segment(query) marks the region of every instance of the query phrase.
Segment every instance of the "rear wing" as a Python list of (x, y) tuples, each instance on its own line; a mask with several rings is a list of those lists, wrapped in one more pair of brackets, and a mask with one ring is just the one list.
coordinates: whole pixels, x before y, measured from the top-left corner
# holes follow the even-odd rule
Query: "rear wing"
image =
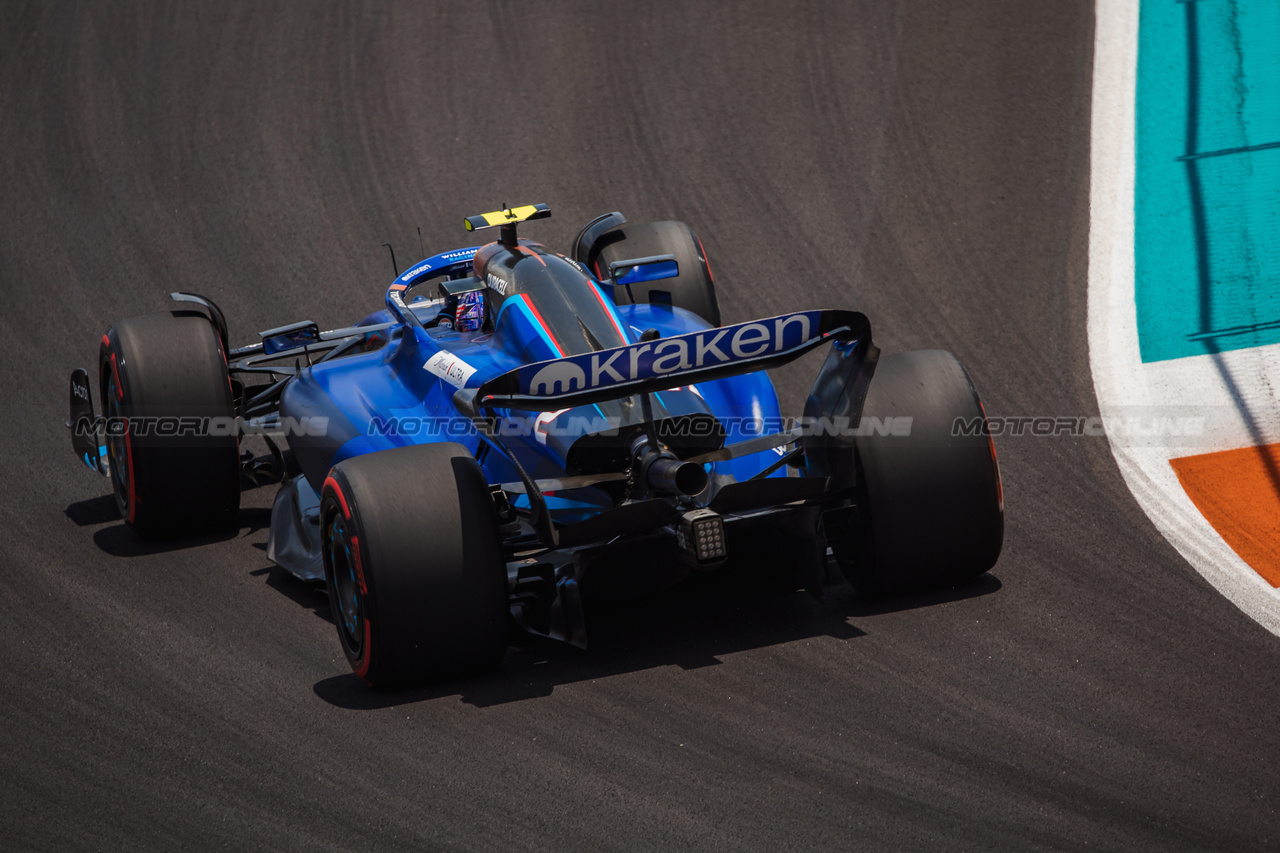
[(474, 417), (480, 409), (504, 408), (535, 411), (553, 411), (781, 366), (824, 344), (841, 342), (849, 347), (871, 345), (870, 323), (861, 312), (815, 309), (633, 344), (523, 366), (488, 380), (475, 389), (461, 389), (453, 396), (458, 409)]

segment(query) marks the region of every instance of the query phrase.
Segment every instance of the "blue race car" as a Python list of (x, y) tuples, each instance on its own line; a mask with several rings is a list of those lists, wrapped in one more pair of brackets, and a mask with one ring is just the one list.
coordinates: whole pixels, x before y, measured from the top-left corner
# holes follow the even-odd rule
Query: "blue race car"
[[(272, 510), (268, 557), (302, 579), (325, 580), (342, 646), (357, 676), (376, 687), (410, 684), (493, 667), (503, 656), (510, 627), (585, 646), (584, 600), (659, 588), (706, 569), (734, 584), (739, 566), (765, 566), (785, 587), (821, 594), (834, 566), (862, 593), (893, 593), (948, 584), (988, 571), (997, 561), (1003, 538), (1003, 502), (995, 453), (981, 404), (964, 368), (948, 353), (932, 350), (881, 356), (862, 313), (808, 309), (725, 327), (702, 244), (688, 226), (674, 221), (631, 225), (616, 211), (588, 222), (565, 255), (517, 236), (518, 225), (551, 215), (540, 203), (466, 218), (468, 231), (498, 228), (498, 241), (433, 255), (399, 274), (386, 292), (385, 307), (348, 328), (323, 332), (309, 320), (261, 332), (261, 341), (232, 350), (221, 310), (197, 294), (175, 293), (171, 310), (116, 322), (102, 338), (96, 389), (83, 368), (72, 373), (70, 402), (74, 449), (87, 465), (110, 479), (123, 519), (144, 538), (189, 535), (235, 524), (243, 479), (274, 467), (282, 481)], [(830, 347), (800, 417), (783, 419), (767, 370), (819, 347)], [(260, 433), (271, 453), (257, 459), (241, 441)]]

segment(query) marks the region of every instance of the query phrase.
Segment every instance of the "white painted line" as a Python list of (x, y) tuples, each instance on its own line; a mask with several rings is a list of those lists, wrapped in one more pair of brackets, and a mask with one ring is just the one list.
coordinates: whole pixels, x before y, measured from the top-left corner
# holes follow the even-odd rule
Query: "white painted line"
[[(1139, 0), (1097, 0), (1091, 139), (1091, 211), (1088, 303), (1088, 335), (1093, 379), (1102, 418), (1117, 417), (1134, 406), (1175, 404), (1221, 406), (1239, 411), (1223, 376), (1225, 370), (1252, 411), (1275, 410), (1274, 388), (1280, 387), (1280, 345), (1144, 365), (1139, 350), (1134, 283), (1134, 219), (1135, 115)], [(1193, 505), (1169, 464), (1170, 448), (1133, 446), (1112, 440), (1111, 448), (1127, 485), (1160, 532), (1199, 573), (1235, 605), (1273, 633), (1280, 637), (1280, 595), (1229, 547)], [(1242, 416), (1218, 422), (1201, 452), (1252, 445), (1256, 439)], [(1280, 441), (1280, 424), (1259, 425), (1263, 442)]]

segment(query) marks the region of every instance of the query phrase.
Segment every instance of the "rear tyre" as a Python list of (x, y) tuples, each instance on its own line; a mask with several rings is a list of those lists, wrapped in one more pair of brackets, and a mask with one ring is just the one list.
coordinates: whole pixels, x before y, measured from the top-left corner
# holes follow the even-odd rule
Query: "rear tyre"
[[(870, 594), (890, 594), (946, 586), (981, 574), (995, 565), (1003, 540), (1003, 503), (998, 467), (983, 408), (965, 369), (950, 353), (935, 350), (910, 352), (880, 357), (863, 409), (863, 427), (871, 434), (855, 438), (858, 471), (856, 529), (853, 537), (833, 542), (832, 549), (847, 580), (859, 591)], [(903, 418), (911, 418), (909, 434), (905, 435)]]
[(675, 255), (680, 271), (674, 278), (630, 285), (630, 296), (627, 288), (620, 287), (614, 292), (618, 304), (644, 303), (672, 305), (695, 313), (712, 326), (721, 326), (721, 315), (709, 266), (700, 241), (688, 225), (676, 220), (625, 226), (611, 230), (601, 237), (590, 261), (593, 271), (602, 278), (608, 275), (609, 264), (615, 261), (668, 254)]
[(323, 561), (333, 614), (343, 648), (354, 672), (372, 687), (400, 687), (496, 667), (505, 652), (508, 609), (506, 572), (489, 487), (477, 462), (460, 444), (440, 443), (391, 449), (345, 460), (332, 468), (322, 488), (321, 519)]
[(218, 332), (206, 317), (197, 312), (173, 311), (130, 318), (113, 325), (104, 336), (100, 350), (100, 379), (104, 413), (108, 419), (107, 446), (113, 489), (122, 516), (139, 535), (153, 539), (204, 533), (226, 528), (234, 524), (240, 501), (240, 470), (238, 440), (227, 363)]

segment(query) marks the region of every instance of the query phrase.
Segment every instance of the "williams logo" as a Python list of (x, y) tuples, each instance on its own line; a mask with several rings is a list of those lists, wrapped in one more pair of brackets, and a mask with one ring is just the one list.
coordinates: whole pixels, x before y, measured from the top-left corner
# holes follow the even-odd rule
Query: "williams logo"
[(661, 340), (631, 345), (528, 366), (519, 370), (520, 389), (523, 394), (546, 397), (631, 383), (662, 376), (706, 369), (728, 364), (770, 357), (814, 341), (821, 336), (822, 311), (807, 311), (726, 327), (681, 335)]
[(468, 259), (475, 255), (477, 249), (466, 249), (438, 255), (401, 274), (396, 281), (402, 283), (411, 283), (415, 278), (433, 270), (437, 270), (463, 259)]
[(576, 364), (563, 362), (555, 362), (542, 368), (535, 373), (530, 381), (531, 393), (537, 395), (551, 395), (584, 389), (586, 385), (586, 377), (583, 369)]

